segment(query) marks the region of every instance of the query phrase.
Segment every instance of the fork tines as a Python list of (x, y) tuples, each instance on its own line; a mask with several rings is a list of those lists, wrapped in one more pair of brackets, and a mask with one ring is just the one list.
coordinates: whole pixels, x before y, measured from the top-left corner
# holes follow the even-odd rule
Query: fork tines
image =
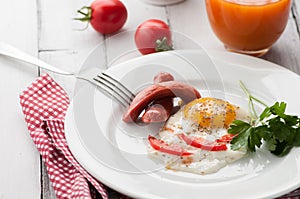
[(97, 82), (97, 86), (98, 86), (108, 94), (115, 100), (119, 103), (125, 107), (127, 107), (132, 101), (135, 96), (134, 94), (119, 81), (108, 75), (104, 73), (99, 74), (101, 75), (97, 75), (97, 77), (93, 79)]

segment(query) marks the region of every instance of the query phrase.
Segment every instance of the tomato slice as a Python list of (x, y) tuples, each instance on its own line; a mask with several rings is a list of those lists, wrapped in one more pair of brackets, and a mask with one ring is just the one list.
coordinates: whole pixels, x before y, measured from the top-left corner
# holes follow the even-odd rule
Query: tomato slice
[(168, 144), (166, 143), (162, 140), (160, 140), (150, 135), (149, 134), (148, 139), (150, 144), (154, 149), (164, 153), (173, 154), (171, 155), (185, 156), (192, 155), (192, 153), (185, 151), (181, 146), (174, 144)]
[(227, 150), (227, 148), (226, 144), (222, 143), (215, 142), (209, 141), (203, 138), (199, 137), (194, 137), (188, 136), (184, 134), (178, 134), (178, 137), (185, 141), (188, 144), (194, 147), (199, 148), (204, 150), (213, 151), (222, 151)]
[(230, 143), (234, 136), (235, 138), (236, 134), (226, 134), (224, 135), (220, 138), (215, 141), (217, 142), (221, 142)]

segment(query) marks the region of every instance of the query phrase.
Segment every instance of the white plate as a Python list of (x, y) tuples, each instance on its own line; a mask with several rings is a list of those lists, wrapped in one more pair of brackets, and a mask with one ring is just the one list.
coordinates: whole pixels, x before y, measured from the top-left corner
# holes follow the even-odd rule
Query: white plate
[[(160, 126), (141, 126), (124, 124), (121, 120), (123, 109), (93, 87), (88, 84), (77, 82), (76, 92), (66, 116), (65, 130), (68, 143), (73, 154), (82, 166), (96, 178), (100, 181), (114, 189), (135, 198), (197, 198), (201, 197), (210, 198), (271, 198), (287, 193), (300, 186), (300, 148), (295, 148), (286, 156), (282, 158), (275, 157), (265, 150), (260, 150), (222, 169), (217, 173), (209, 175), (199, 175), (165, 170), (160, 164), (147, 157), (145, 141), (148, 134), (155, 134)], [(153, 54), (137, 58), (121, 64), (116, 65), (107, 70), (107, 73), (120, 80), (133, 91), (139, 90), (151, 83), (153, 76), (160, 71), (167, 71), (172, 73), (177, 80), (184, 81), (198, 88), (202, 95), (222, 98), (247, 109), (247, 99), (239, 87), (238, 81), (242, 80), (253, 94), (271, 105), (274, 101), (283, 100), (288, 103), (288, 113), (300, 114), (299, 100), (300, 96), (300, 90), (296, 88), (300, 83), (299, 76), (277, 65), (256, 58), (225, 52), (209, 52), (211, 59), (202, 51), (190, 51), (184, 50)], [(94, 52), (87, 60), (82, 68), (89, 68), (88, 63), (98, 63)], [(263, 108), (257, 106), (258, 112)]]

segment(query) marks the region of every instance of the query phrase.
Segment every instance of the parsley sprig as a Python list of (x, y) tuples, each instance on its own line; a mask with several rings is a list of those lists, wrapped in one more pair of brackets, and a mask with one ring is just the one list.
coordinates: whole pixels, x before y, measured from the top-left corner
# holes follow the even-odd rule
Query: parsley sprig
[[(252, 95), (242, 82), (240, 80), (240, 85), (243, 90), (247, 95), (249, 100), (249, 109), (250, 121), (246, 122), (241, 120), (236, 120), (231, 124), (229, 128), (228, 133), (233, 134), (238, 134), (231, 140), (231, 146), (232, 150), (238, 150), (242, 148), (248, 149), (250, 151), (255, 153), (256, 149), (262, 147), (263, 140), (266, 145), (266, 148), (272, 153), (277, 156), (283, 156), (289, 153), (290, 150), (294, 147), (300, 147), (300, 117), (293, 115), (289, 115), (285, 113), (287, 104), (284, 102), (276, 102), (273, 106), (268, 106), (263, 102)], [(254, 105), (254, 101), (264, 106), (265, 108), (262, 113), (258, 116), (255, 109)]]

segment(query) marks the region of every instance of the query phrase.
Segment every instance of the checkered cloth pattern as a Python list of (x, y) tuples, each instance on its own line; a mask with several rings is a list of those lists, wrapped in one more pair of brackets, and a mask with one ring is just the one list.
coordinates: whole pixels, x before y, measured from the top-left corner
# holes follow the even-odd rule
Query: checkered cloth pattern
[(91, 195), (89, 184), (92, 184), (95, 189), (99, 192), (103, 199), (108, 198), (106, 188), (83, 169), (72, 155), (67, 145), (64, 133), (64, 119), (69, 103), (69, 99), (64, 91), (49, 75), (45, 74), (40, 77), (20, 95), (20, 101), (30, 135), (32, 138), (46, 165), (48, 174), (56, 195), (58, 199), (83, 198), (93, 198), (92, 193)]

